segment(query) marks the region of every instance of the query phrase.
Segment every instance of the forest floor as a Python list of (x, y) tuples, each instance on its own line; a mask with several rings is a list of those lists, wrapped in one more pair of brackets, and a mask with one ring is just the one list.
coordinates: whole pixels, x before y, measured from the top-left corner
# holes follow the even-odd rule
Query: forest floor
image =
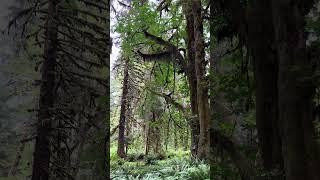
[(130, 154), (126, 160), (120, 159), (116, 156), (115, 151), (111, 149), (111, 178), (114, 180), (136, 180), (140, 179), (147, 180), (182, 180), (209, 180), (209, 166), (201, 161), (197, 161), (191, 160), (189, 155), (187, 151), (173, 151), (160, 158), (153, 155), (150, 155), (142, 159), (139, 159), (139, 155)]

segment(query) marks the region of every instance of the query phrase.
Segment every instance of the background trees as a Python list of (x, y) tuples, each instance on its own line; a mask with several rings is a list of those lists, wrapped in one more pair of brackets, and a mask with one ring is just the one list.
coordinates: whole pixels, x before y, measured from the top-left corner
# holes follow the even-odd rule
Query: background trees
[[(215, 164), (225, 165), (237, 168), (241, 179), (255, 179), (265, 175), (275, 178), (297, 179), (301, 176), (317, 179), (318, 174), (312, 170), (318, 159), (318, 146), (314, 136), (315, 120), (312, 114), (317, 86), (316, 81), (315, 49), (316, 40), (309, 43), (307, 34), (316, 31), (316, 28), (308, 29), (310, 21), (307, 15), (315, 4), (314, 2), (282, 1), (273, 2), (267, 1), (221, 1), (217, 0), (203, 1), (169, 1), (165, 0), (157, 3), (152, 1), (141, 4), (134, 0), (122, 6), (131, 7), (126, 17), (119, 18), (115, 31), (120, 34), (121, 44), (121, 54), (136, 62), (143, 64), (145, 72), (155, 75), (148, 79), (143, 79), (140, 83), (141, 93), (150, 91), (175, 107), (175, 111), (190, 125), (191, 153), (193, 157), (211, 161), (212, 178), (222, 178), (227, 175), (217, 175), (214, 170)], [(162, 87), (160, 82), (152, 86), (148, 85), (152, 81), (169, 77), (163, 70), (163, 66), (171, 66), (170, 71), (173, 75), (173, 89), (167, 86)], [(175, 80), (185, 78), (185, 82), (179, 85)], [(169, 131), (168, 126), (163, 123), (161, 127)], [(142, 106), (148, 105), (139, 98)], [(140, 117), (144, 122), (149, 118)], [(177, 116), (174, 121), (182, 121)], [(165, 119), (170, 124), (171, 118)], [(184, 101), (178, 99), (182, 96)], [(172, 133), (167, 133), (168, 138)], [(207, 146), (211, 141), (211, 147)], [(159, 136), (164, 136), (158, 132)]]

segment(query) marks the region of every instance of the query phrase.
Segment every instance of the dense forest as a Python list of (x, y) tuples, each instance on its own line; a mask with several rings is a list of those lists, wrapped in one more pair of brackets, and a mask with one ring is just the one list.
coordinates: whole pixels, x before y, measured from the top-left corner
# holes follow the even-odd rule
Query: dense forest
[(176, 179), (187, 180), (320, 180), (320, 97), (319, 74), (320, 40), (320, 2), (316, 0), (21, 0), (1, 0), (0, 5), (0, 138), (0, 180), (102, 180), (106, 179), (123, 180), (143, 179), (148, 180)]
[(111, 91), (111, 178), (116, 179), (209, 179), (250, 180), (273, 179), (300, 180), (304, 179), (313, 180), (320, 180), (319, 162), (319, 86), (318, 82), (319, 56), (319, 2), (309, 0), (188, 0), (129, 0), (115, 1), (111, 4), (112, 23), (111, 30), (116, 55), (111, 55)]

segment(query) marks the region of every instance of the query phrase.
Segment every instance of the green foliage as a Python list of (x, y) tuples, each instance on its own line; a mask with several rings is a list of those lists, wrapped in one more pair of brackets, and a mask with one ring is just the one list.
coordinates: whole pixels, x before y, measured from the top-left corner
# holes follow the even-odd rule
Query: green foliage
[(167, 15), (160, 18), (158, 13), (155, 9), (156, 5), (151, 2), (141, 5), (141, 2), (138, 0), (132, 0), (131, 7), (126, 16), (122, 16), (115, 27), (113, 27), (115, 32), (119, 33), (122, 40), (121, 44), (122, 56), (125, 58), (133, 56), (133, 52), (134, 48), (141, 48), (145, 45), (153, 47), (147, 50), (155, 51), (161, 49), (158, 45), (146, 38), (145, 37), (142, 32), (144, 30), (148, 30), (148, 32), (165, 39), (169, 39), (171, 35), (169, 33), (173, 28), (176, 29), (175, 36), (170, 40), (176, 44), (181, 44), (181, 39), (185, 33), (183, 33), (183, 24), (183, 17), (181, 13), (181, 8), (178, 6), (173, 6), (169, 13)]
[(126, 159), (122, 159), (117, 156), (116, 152), (117, 148), (116, 143), (112, 143), (110, 151), (111, 167), (111, 172), (112, 178), (116, 179), (182, 179), (189, 179), (191, 180), (196, 179), (203, 180), (209, 178), (209, 167), (201, 161), (195, 160), (190, 160), (190, 151), (184, 151), (180, 149), (170, 149), (164, 154), (152, 154), (145, 156), (141, 152), (135, 151), (132, 153), (128, 154)]
[(189, 180), (204, 180), (209, 179), (209, 167), (200, 161), (195, 161), (191, 160), (187, 157), (180, 158), (176, 157), (176, 158), (165, 160), (155, 161), (152, 165), (148, 164), (144, 164), (140, 162), (134, 162), (136, 163), (128, 162), (124, 163), (119, 169), (113, 169), (111, 172), (112, 178), (116, 180), (125, 179), (146, 179), (146, 180), (150, 179), (155, 180), (159, 179), (174, 180), (184, 179)]
[(244, 124), (243, 122), (243, 125), (245, 129), (249, 129), (250, 130), (255, 129), (256, 125), (256, 120), (255, 111), (250, 111), (249, 113), (245, 114), (245, 116), (243, 120)]

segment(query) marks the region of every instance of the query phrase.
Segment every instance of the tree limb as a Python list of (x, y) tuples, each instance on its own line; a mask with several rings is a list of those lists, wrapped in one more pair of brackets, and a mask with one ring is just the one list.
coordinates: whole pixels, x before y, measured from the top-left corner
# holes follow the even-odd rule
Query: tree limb
[(176, 64), (185, 72), (187, 72), (187, 66), (185, 62), (184, 58), (181, 54), (178, 47), (177, 47), (168, 41), (165, 40), (150, 33), (145, 30), (143, 32), (146, 38), (147, 38), (153, 41), (158, 44), (166, 47), (168, 53), (169, 52), (170, 52), (172, 57), (172, 61)]
[(168, 51), (160, 52), (161, 53), (147, 54), (143, 53), (139, 50), (137, 51), (140, 56), (146, 61), (156, 61), (169, 62), (175, 57), (172, 57), (172, 53)]
[(166, 94), (157, 92), (149, 88), (147, 88), (147, 90), (156, 95), (164, 98), (167, 102), (171, 104), (180, 111), (183, 111), (181, 112), (186, 113), (187, 109), (187, 108), (182, 105), (181, 104), (177, 102), (168, 95)]

